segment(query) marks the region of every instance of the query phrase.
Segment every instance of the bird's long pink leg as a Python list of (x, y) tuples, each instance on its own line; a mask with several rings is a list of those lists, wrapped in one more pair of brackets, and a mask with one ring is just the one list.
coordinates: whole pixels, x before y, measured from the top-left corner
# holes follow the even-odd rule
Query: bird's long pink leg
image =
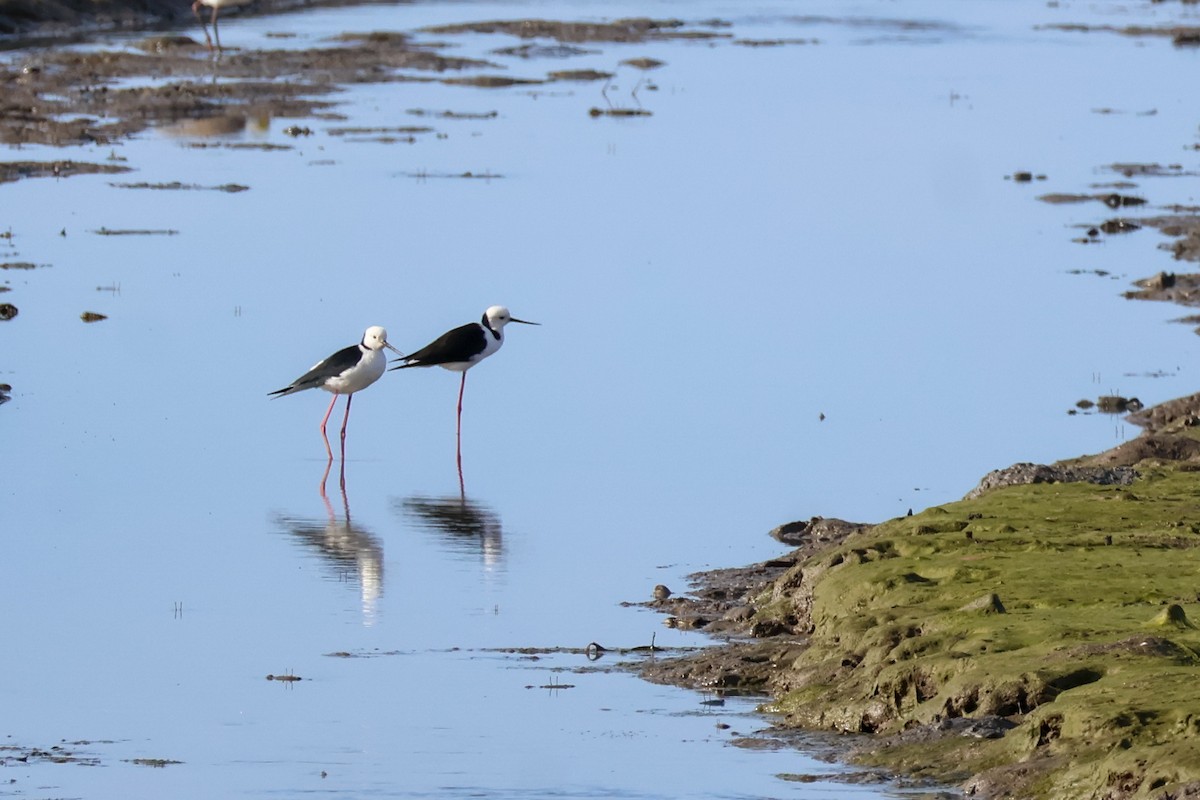
[(213, 31), (216, 44), (216, 50), (218, 54), (222, 50), (219, 38), (218, 19), (219, 6), (214, 6), (213, 8), (211, 21), (213, 26), (214, 31)]
[(460, 386), (460, 392), (458, 397), (457, 412), (456, 441), (456, 446), (457, 462), (460, 475), (461, 475), (461, 424), (462, 404), (465, 385), (466, 371), (463, 371)]
[(348, 424), (348, 420), (353, 393), (346, 395), (347, 400), (344, 419), (340, 434), (341, 438), (341, 452), (342, 460), (344, 463), (345, 457), (345, 449), (346, 433)]
[(326, 425), (338, 397), (338, 393), (334, 393), (334, 396), (320, 425), (320, 431), (324, 437), (326, 433)]
[(319, 487), (319, 493), (326, 506), (328, 514), (332, 521), (334, 517), (333, 512), (327, 497), (325, 488), (328, 477), (333, 461), (332, 455), (327, 438), (325, 440), (327, 448), (328, 459)]
[(202, 4), (200, 0), (195, 0), (192, 6), (193, 11), (197, 19), (201, 23), (209, 49), (213, 50), (213, 44), (204, 21), (199, 12), (199, 6)]

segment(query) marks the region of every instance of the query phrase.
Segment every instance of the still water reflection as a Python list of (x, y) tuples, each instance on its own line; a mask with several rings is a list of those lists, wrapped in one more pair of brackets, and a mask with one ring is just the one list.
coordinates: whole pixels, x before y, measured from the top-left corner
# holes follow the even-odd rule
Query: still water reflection
[(281, 515), (277, 521), (278, 526), (302, 547), (316, 555), (332, 572), (336, 579), (358, 589), (360, 593), (363, 625), (372, 625), (377, 621), (378, 606), (384, 587), (384, 550), (380, 539), (367, 528), (352, 522), (350, 506), (346, 485), (344, 460), (339, 462), (338, 490), (340, 495), (340, 514), (336, 512), (325, 489), (334, 460), (331, 456), (327, 461), (319, 486), (319, 495), (326, 512), (325, 518), (309, 518)]
[(502, 570), (504, 566), (504, 552), (501, 520), (499, 514), (487, 505), (470, 499), (464, 495), (436, 497), (416, 495), (394, 502), (394, 509), (416, 522), (424, 530), (440, 534), (447, 548), (454, 553), (477, 556), (486, 571)]

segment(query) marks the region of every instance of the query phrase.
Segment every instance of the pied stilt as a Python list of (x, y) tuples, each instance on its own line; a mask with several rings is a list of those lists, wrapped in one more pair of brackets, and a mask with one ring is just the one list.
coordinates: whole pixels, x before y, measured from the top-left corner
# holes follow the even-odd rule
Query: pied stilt
[(211, 22), (216, 43), (215, 50), (218, 54), (222, 49), (219, 41), (218, 18), (219, 11), (222, 7), (242, 5), (252, 0), (195, 0), (191, 7), (196, 17), (201, 23), (205, 35), (209, 50), (214, 50), (213, 38), (210, 38), (206, 25), (200, 14), (200, 6), (204, 5), (212, 8)]
[(386, 348), (402, 356), (403, 354), (387, 342), (387, 332), (383, 327), (373, 326), (367, 328), (360, 343), (342, 349), (315, 365), (307, 372), (284, 388), (268, 394), (275, 398), (314, 388), (320, 388), (330, 392), (334, 395), (320, 426), (321, 434), (325, 436), (326, 424), (339, 395), (346, 395), (346, 408), (341, 434), (343, 454), (350, 407), (353, 394), (371, 385), (382, 376), (386, 368), (386, 357), (381, 351)]
[(403, 363), (392, 370), (414, 367), (438, 366), (462, 373), (457, 409), (457, 433), (461, 440), (461, 423), (462, 401), (467, 370), (498, 351), (504, 343), (504, 326), (511, 322), (532, 325), (541, 324), (512, 317), (508, 309), (502, 306), (492, 306), (486, 310), (480, 322), (464, 325), (447, 332), (428, 345), (403, 358)]

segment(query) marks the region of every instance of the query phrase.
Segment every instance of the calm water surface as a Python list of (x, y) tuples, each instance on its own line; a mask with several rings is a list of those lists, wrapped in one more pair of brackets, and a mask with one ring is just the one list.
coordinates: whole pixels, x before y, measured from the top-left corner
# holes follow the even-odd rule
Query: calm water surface
[[(315, 46), (331, 33), (497, 18), (601, 19), (635, 15), (728, 20), (734, 37), (804, 42), (751, 48), (724, 41), (597, 45), (570, 60), (497, 57), (508, 36), (422, 36), (534, 78), (558, 68), (613, 70), (626, 57), (665, 61), (633, 98), (639, 74), (622, 66), (608, 92), (621, 106), (640, 102), (652, 117), (591, 119), (604, 100), (596, 83), (485, 90), (421, 83), (354, 86), (335, 96), (346, 121), (304, 120), (312, 136), (286, 137), (287, 120), (258, 120), (225, 140), (289, 144), (280, 152), (183, 147), (197, 137), (154, 130), (116, 148), (9, 149), (7, 160), (127, 158), (135, 181), (249, 185), (244, 193), (129, 191), (99, 176), (0, 185), (0, 259), (46, 265), (0, 275), (21, 315), (1, 326), (0, 380), (14, 387), (0, 414), (3, 437), (3, 743), (44, 748), (66, 740), (100, 767), (3, 761), (4, 792), (19, 797), (603, 797), (876, 797), (890, 789), (782, 781), (780, 773), (839, 773), (794, 751), (751, 751), (729, 743), (765, 725), (751, 703), (649, 685), (567, 653), (528, 658), (498, 648), (704, 644), (621, 601), (648, 599), (656, 582), (682, 590), (691, 571), (765, 559), (781, 549), (764, 534), (775, 524), (819, 514), (873, 522), (960, 497), (990, 468), (1092, 453), (1137, 433), (1114, 417), (1066, 415), (1077, 399), (1118, 391), (1153, 403), (1196, 390), (1192, 338), (1177, 309), (1122, 300), (1128, 282), (1173, 266), (1151, 230), (1084, 247), (1070, 240), (1112, 215), (1101, 204), (1050, 206), (1034, 198), (1117, 180), (1112, 162), (1196, 163), (1196, 115), (1185, 88), (1200, 56), (1162, 40), (1041, 30), (1043, 24), (1194, 21), (1195, 12), (1156, 4), (649, 2), (421, 3), (226, 20), (222, 40), (233, 48)], [(270, 401), (265, 396), (377, 323), (407, 352), (497, 302), (543, 327), (510, 326), (504, 351), (469, 375), (464, 416), (464, 499), (454, 461), (455, 374), (427, 369), (388, 374), (354, 403), (342, 493), (336, 467), (322, 495), (324, 392)], [(437, 133), (396, 145), (335, 135), (331, 127), (433, 124)], [(1132, 189), (1156, 206), (1196, 202), (1188, 178), (1154, 178)], [(495, 113), (495, 117), (430, 122), (408, 110)], [(98, 228), (172, 229), (178, 235), (103, 237)], [(1020, 185), (1004, 177), (1027, 168), (1049, 179)], [(183, 761), (160, 770), (131, 763), (140, 757)], [(110, 317), (90, 326), (78, 320), (87, 309)], [(266, 674), (303, 676), (299, 683), (266, 682)]]

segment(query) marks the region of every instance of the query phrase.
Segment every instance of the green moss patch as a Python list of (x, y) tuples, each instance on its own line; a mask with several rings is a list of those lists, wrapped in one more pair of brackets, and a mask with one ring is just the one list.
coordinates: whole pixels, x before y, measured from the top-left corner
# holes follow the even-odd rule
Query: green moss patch
[[(1182, 464), (1143, 463), (1132, 486), (1108, 486), (1083, 483), (1014, 485), (869, 528), (799, 566), (759, 599), (758, 622), (809, 620), (812, 643), (772, 680), (777, 699), (772, 708), (794, 725), (879, 734), (888, 745), (872, 749), (862, 760), (949, 781), (1006, 769), (1008, 791), (1022, 797), (1155, 797), (1200, 778), (1200, 475)], [(993, 739), (959, 733), (910, 742), (902, 734), (911, 729), (935, 730), (952, 719), (1005, 717), (1017, 726)]]

